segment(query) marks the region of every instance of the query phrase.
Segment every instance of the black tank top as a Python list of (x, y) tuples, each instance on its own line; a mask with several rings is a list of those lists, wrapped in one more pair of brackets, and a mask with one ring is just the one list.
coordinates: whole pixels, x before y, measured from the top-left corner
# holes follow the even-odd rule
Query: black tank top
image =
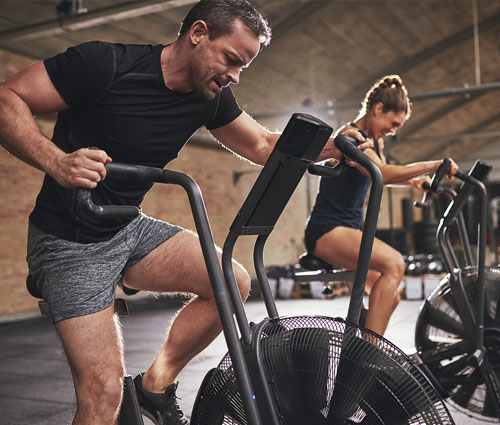
[[(362, 214), (364, 201), (371, 182), (371, 179), (352, 166), (348, 170), (336, 178), (319, 178), (318, 190), (314, 206), (308, 219), (307, 224), (307, 228), (320, 227), (329, 227), (330, 229), (337, 226), (343, 226), (361, 230), (363, 222)], [(374, 144), (375, 151), (380, 158), (379, 145), (375, 139)], [(349, 125), (357, 127), (352, 123)]]

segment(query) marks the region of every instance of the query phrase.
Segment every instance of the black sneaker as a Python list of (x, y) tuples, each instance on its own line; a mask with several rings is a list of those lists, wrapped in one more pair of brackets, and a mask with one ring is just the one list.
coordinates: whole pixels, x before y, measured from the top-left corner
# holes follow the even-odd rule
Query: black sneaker
[(152, 393), (144, 389), (142, 385), (142, 380), (143, 374), (141, 373), (134, 378), (134, 382), (140, 407), (141, 413), (152, 421), (156, 425), (189, 425), (189, 421), (185, 417), (177, 402), (177, 398), (175, 393), (177, 386), (177, 382), (167, 387), (164, 394)]

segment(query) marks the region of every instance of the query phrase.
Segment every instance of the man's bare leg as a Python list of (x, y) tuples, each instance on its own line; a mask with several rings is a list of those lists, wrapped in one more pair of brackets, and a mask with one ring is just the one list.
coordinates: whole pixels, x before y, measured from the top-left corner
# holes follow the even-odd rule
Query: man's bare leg
[(124, 371), (122, 338), (120, 326), (117, 317), (114, 313), (114, 304), (100, 312), (84, 316), (64, 320), (56, 323), (56, 327), (68, 359), (73, 378), (77, 402), (77, 409), (73, 421), (73, 425), (116, 425), (122, 396), (122, 382)]
[[(221, 330), (221, 326), (213, 294), (198, 238), (192, 232), (182, 231), (150, 253), (138, 263), (128, 269), (124, 276), (124, 284), (131, 288), (162, 292), (187, 292), (195, 294), (194, 298), (182, 308), (172, 323), (166, 340), (158, 356), (144, 375), (142, 381), (144, 388), (151, 392), (161, 393), (174, 382), (177, 376), (190, 360), (212, 342)], [(247, 298), (250, 288), (250, 278), (244, 269), (234, 261), (234, 271), (243, 299)], [(220, 250), (218, 252), (220, 261)]]

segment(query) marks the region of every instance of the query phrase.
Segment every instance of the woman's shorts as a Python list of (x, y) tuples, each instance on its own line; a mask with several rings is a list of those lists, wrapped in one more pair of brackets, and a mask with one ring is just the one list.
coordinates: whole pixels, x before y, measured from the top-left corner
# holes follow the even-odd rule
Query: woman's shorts
[(122, 283), (124, 269), (137, 263), (150, 252), (182, 230), (182, 228), (150, 217), (142, 213), (108, 241), (84, 244), (58, 238), (43, 232), (29, 222), (27, 257), (30, 277), (43, 297), (48, 302), (54, 322), (70, 318), (99, 312), (110, 306), (113, 301), (117, 285)]
[(317, 240), (321, 238), (325, 234), (334, 229), (337, 225), (333, 224), (325, 225), (315, 226), (310, 226), (306, 227), (304, 240), (306, 248), (308, 253), (312, 253), (315, 249)]

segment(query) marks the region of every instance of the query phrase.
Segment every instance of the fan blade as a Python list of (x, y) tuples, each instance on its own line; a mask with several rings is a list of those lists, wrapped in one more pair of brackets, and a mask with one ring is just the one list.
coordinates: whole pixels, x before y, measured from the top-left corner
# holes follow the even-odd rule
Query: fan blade
[(498, 383), (499, 377), (493, 370), (487, 374), (486, 379), (487, 379), (486, 386), (486, 391), (484, 403), (483, 408), (483, 414), (493, 417), (500, 417), (500, 401), (498, 398), (500, 395), (498, 392)]
[(443, 331), (456, 335), (461, 338), (464, 338), (464, 328), (462, 323), (458, 320), (452, 317), (447, 313), (433, 306), (428, 309), (427, 324), (432, 326)]
[(451, 397), (456, 403), (465, 408), (467, 408), (470, 400), (479, 384), (478, 384), (474, 378), (477, 378), (480, 373), (477, 369), (471, 374), (471, 382), (466, 384), (461, 385), (457, 391), (453, 393)]
[(449, 377), (454, 376), (463, 371), (468, 365), (468, 355), (464, 355), (458, 359), (451, 362), (443, 366), (439, 369), (441, 374), (444, 376)]

